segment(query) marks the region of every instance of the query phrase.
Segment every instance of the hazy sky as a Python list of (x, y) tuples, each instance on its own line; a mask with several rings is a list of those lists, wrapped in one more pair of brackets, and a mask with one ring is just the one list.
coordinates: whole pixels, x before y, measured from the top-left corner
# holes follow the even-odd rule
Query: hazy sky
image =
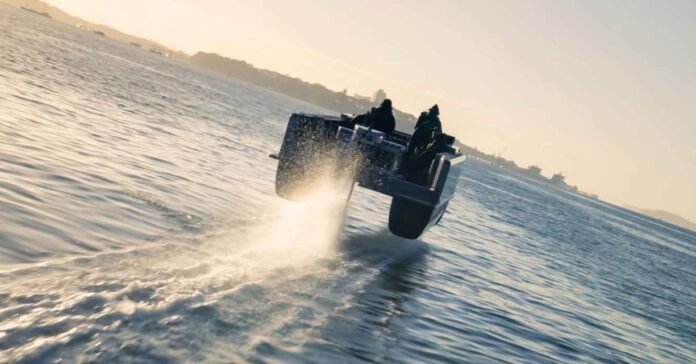
[(361, 0), (345, 1), (289, 0), (261, 1), (187, 0), (48, 0), (70, 13), (192, 53), (202, 49), (249, 61), (255, 65), (324, 84), (333, 89), (370, 95), (380, 87), (385, 89), (397, 108), (416, 113), (435, 103), (440, 104), (444, 127), (464, 142), (490, 153), (499, 153), (523, 165), (538, 164), (547, 176), (561, 170), (569, 182), (614, 203), (670, 210), (696, 221), (696, 1), (387, 1)]

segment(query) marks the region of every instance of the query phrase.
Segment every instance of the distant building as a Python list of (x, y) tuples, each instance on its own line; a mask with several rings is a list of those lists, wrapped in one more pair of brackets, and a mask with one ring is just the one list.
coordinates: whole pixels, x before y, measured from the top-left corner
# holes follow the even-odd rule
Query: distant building
[(566, 185), (565, 180), (565, 175), (564, 177), (560, 172), (553, 175), (550, 181), (554, 184), (560, 186), (564, 186)]
[(367, 102), (371, 102), (371, 100), (369, 97), (360, 95), (358, 94), (353, 94), (353, 96), (352, 97), (358, 101)]
[(373, 103), (378, 104), (385, 100), (387, 97), (386, 92), (382, 89), (380, 89), (376, 91), (373, 96)]
[(527, 174), (533, 177), (541, 177), (541, 168), (537, 167), (539, 166), (529, 166), (526, 171), (526, 175)]

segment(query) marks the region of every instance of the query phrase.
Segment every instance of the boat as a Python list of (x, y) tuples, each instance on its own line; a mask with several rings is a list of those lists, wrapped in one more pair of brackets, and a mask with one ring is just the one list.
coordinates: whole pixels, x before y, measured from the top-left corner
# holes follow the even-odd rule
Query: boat
[(421, 165), (417, 178), (413, 177), (414, 173), (408, 173), (411, 159), (406, 154), (411, 135), (400, 131), (394, 131), (388, 134), (364, 125), (354, 124), (352, 116), (344, 114), (339, 116), (295, 113), (290, 116), (279, 153), (270, 156), (278, 160), (275, 183), (276, 194), (283, 198), (291, 200), (301, 200), (305, 196), (298, 192), (310, 185), (319, 175), (322, 165), (327, 163), (334, 166), (338, 178), (348, 178), (348, 203), (355, 184), (391, 197), (388, 224), (389, 230), (395, 235), (409, 239), (417, 239), (430, 228), (439, 223), (456, 189), (465, 158), (455, 143), (455, 138), (444, 134), (444, 147)]

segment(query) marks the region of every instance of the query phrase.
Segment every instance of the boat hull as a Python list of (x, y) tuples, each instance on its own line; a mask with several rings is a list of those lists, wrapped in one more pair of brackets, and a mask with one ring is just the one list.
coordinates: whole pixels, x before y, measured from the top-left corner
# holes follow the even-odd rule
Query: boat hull
[(338, 179), (348, 181), (347, 191), (352, 191), (354, 182), (360, 186), (392, 197), (389, 215), (389, 229), (393, 234), (409, 239), (416, 239), (433, 226), (439, 223), (457, 187), (464, 157), (455, 152), (438, 153), (430, 165), (427, 182), (419, 183), (408, 181), (398, 172), (410, 135), (398, 132), (389, 135), (358, 125), (353, 125), (350, 118), (320, 115), (293, 114), (289, 120), (278, 157), (278, 165), (275, 184), (277, 194), (286, 199), (299, 200), (311, 192), (312, 183), (329, 169), (335, 172)]

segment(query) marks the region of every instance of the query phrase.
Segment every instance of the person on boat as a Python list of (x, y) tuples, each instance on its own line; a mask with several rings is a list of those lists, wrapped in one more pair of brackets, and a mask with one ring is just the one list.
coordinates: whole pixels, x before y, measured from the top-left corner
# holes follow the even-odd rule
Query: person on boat
[(424, 158), (430, 160), (434, 159), (437, 154), (447, 151), (452, 144), (454, 143), (455, 139), (454, 137), (444, 133), (439, 133), (434, 138), (425, 148), (419, 155), (419, 157)]
[(428, 112), (422, 112), (417, 121), (414, 132), (408, 144), (405, 156), (409, 157), (415, 154), (419, 154), (434, 140), (437, 135), (442, 134), (442, 129), (441, 122), (439, 118), (439, 108), (437, 104), (432, 106)]
[(395, 119), (393, 114), (392, 103), (390, 99), (385, 99), (378, 108), (373, 108), (369, 111), (363, 114), (357, 116), (353, 119), (353, 123), (368, 126), (375, 130), (378, 130), (388, 134), (392, 133), (395, 129)]
[(436, 104), (429, 109), (426, 120), (426, 125), (432, 129), (437, 134), (442, 134), (442, 125), (439, 116), (439, 106)]
[(435, 136), (432, 141), (418, 152), (410, 156), (404, 158), (400, 171), (401, 175), (403, 175), (404, 179), (410, 182), (426, 186), (432, 178), (431, 171), (432, 162), (436, 158), (438, 153), (446, 152), (454, 141), (453, 137), (443, 133)]
[(428, 112), (424, 111), (423, 110), (419, 116), (415, 125), (414, 129), (417, 129), (422, 126), (427, 122), (428, 114)]
[(439, 108), (436, 103), (426, 112), (421, 113), (416, 123), (415, 130), (410, 139), (404, 154), (400, 171), (407, 180), (411, 180), (418, 183), (422, 182), (425, 174), (427, 174), (430, 163), (436, 154), (440, 152), (443, 148), (444, 138), (438, 138), (443, 135), (441, 122), (439, 118)]
[(388, 134), (392, 133), (395, 129), (395, 118), (393, 114), (392, 103), (390, 99), (385, 99), (378, 108), (374, 111), (373, 115), (374, 119), (373, 129), (379, 130), (384, 132)]

